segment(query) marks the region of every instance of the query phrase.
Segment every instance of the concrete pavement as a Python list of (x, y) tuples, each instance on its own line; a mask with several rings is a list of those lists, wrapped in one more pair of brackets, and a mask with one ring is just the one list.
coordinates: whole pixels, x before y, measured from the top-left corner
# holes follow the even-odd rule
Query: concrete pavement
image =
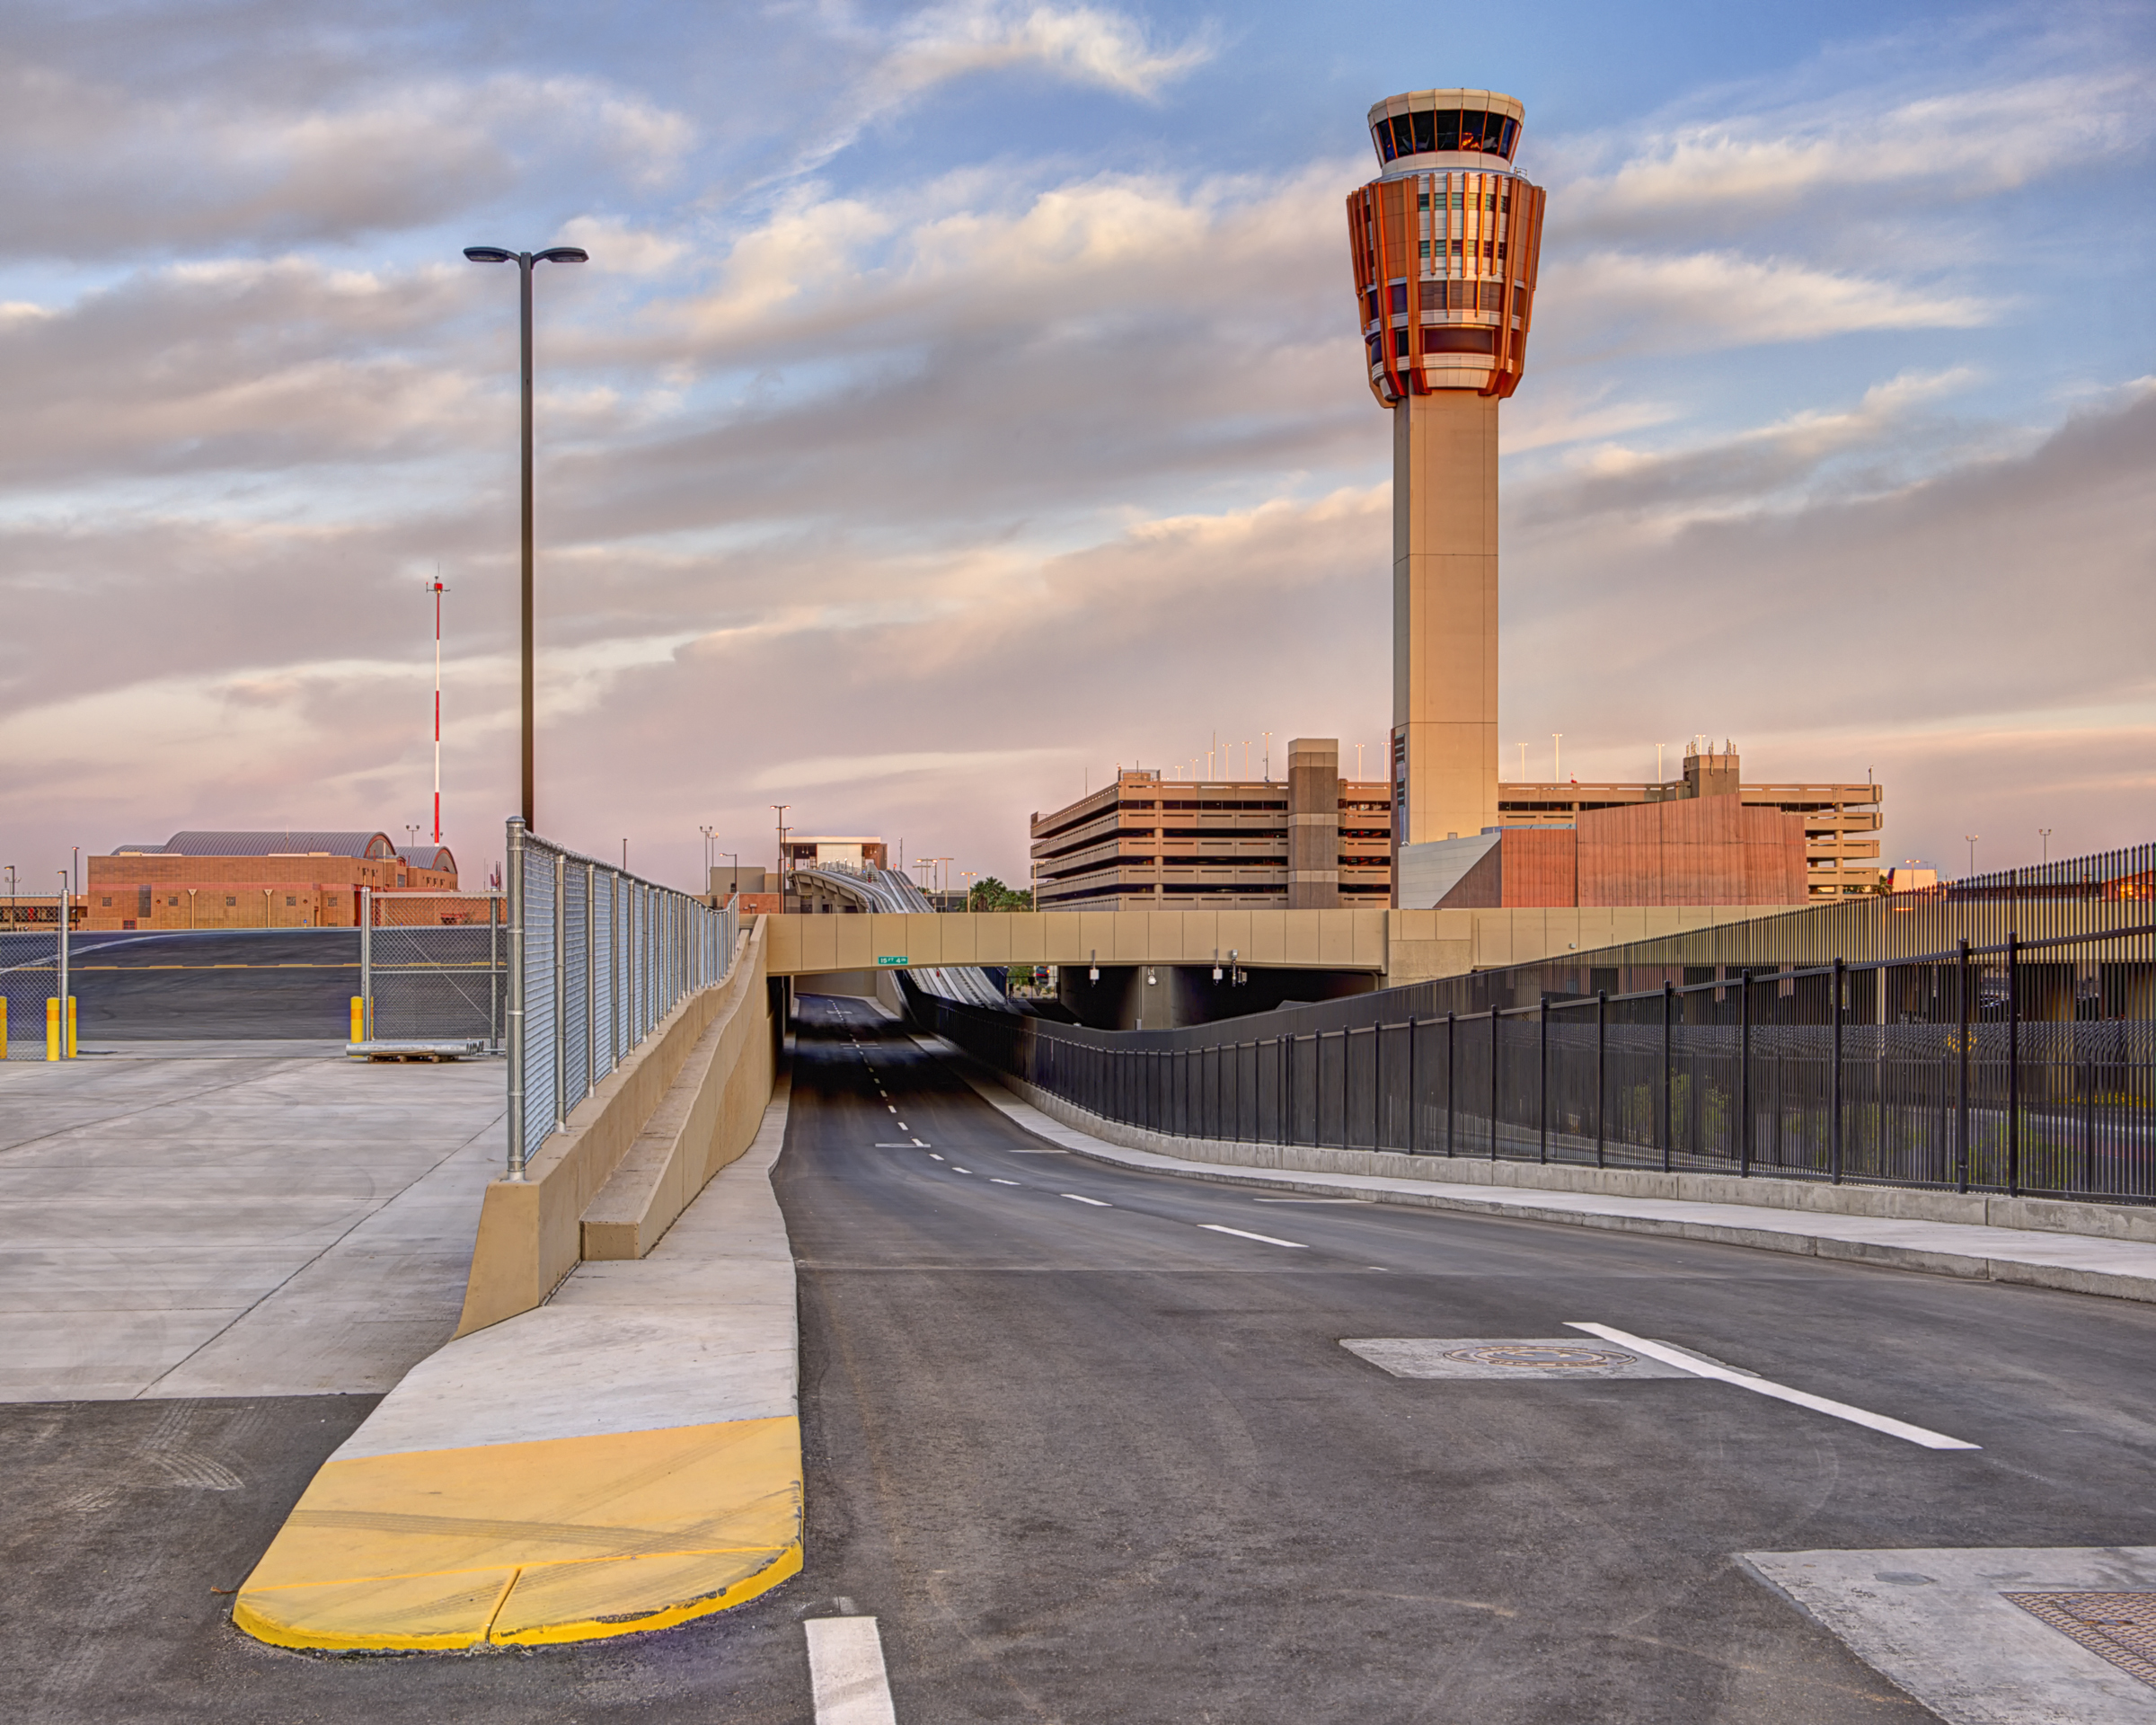
[(499, 1157), (504, 1075), (498, 1061), (398, 1068), (287, 1055), (270, 1044), (216, 1057), (119, 1057), (0, 1065), (0, 1305), (13, 1339), (0, 1358), (0, 1401), (379, 1393), (447, 1340), (456, 1322), (482, 1192)]

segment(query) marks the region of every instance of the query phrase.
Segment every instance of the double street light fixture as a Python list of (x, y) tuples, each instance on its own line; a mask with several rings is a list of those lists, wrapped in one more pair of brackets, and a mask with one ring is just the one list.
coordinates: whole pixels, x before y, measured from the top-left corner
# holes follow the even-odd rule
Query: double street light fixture
[(536, 252), (514, 252), (493, 246), (465, 247), (464, 254), (471, 261), (491, 263), (512, 262), (518, 264), (521, 348), (522, 565), (521, 575), (521, 749), (522, 816), (526, 832), (535, 830), (534, 667), (534, 387), (532, 270), (540, 262), (587, 262), (589, 254), (579, 247), (558, 246)]

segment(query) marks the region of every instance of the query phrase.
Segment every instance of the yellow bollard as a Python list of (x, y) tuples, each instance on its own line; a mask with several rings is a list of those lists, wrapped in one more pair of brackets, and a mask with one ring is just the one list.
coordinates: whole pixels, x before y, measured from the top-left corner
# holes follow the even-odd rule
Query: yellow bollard
[(67, 1058), (72, 1059), (77, 1057), (77, 1002), (75, 997), (70, 995), (66, 1001), (66, 1050)]
[(349, 998), (349, 1040), (354, 1043), (365, 1041), (365, 1007), (363, 997), (355, 995)]
[(49, 997), (46, 1005), (46, 1057), (49, 1062), (60, 1060), (59, 1001), (57, 997)]

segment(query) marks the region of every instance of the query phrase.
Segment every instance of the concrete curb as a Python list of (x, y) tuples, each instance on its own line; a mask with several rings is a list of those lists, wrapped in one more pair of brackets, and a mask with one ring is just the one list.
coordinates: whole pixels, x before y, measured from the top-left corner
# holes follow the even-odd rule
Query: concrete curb
[(1488, 1184), (1231, 1165), (1221, 1161), (1173, 1155), (1115, 1141), (1127, 1134), (1215, 1153), (1235, 1147), (1210, 1141), (1166, 1140), (1090, 1114), (1029, 1084), (983, 1067), (941, 1037), (915, 1036), (921, 1046), (951, 1061), (976, 1092), (1020, 1127), (1074, 1154), (1118, 1166), (1247, 1188), (1371, 1201), (1698, 1241), (1954, 1277), (2156, 1303), (2156, 1246), (2144, 1242), (1887, 1215), (1828, 1215), (1734, 1203), (1553, 1190), (1519, 1198), (1492, 1198)]
[(798, 1411), (798, 1318), (792, 1252), (769, 1176), (784, 1140), (790, 1092), (782, 1078), (748, 1151), (713, 1179), (645, 1259), (582, 1264), (544, 1305), (454, 1340), (413, 1369), (318, 1473), (237, 1596), (233, 1621), (255, 1638), (284, 1647), (349, 1650), (414, 1650), (579, 1641), (663, 1628), (740, 1603), (773, 1587), (800, 1568), (802, 1472)]

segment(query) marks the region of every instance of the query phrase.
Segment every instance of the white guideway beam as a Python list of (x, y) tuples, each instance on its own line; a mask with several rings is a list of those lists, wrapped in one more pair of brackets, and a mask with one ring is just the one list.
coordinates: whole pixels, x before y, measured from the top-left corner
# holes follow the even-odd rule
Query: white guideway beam
[(1605, 1324), (1568, 1321), (1565, 1326), (1595, 1336), (1697, 1376), (1727, 1383), (1754, 1393), (1819, 1411), (1931, 1449), (1973, 1451), (1982, 1446), (1911, 1424), (1707, 1362), (1679, 1349), (1644, 1340)]
[(805, 1624), (817, 1725), (897, 1725), (876, 1617), (843, 1616), (808, 1619)]
[(1307, 1249), (1305, 1243), (1297, 1243), (1222, 1225), (1213, 1224), (1197, 1225), (1203, 1229), (1277, 1246), (1295, 1249)]

